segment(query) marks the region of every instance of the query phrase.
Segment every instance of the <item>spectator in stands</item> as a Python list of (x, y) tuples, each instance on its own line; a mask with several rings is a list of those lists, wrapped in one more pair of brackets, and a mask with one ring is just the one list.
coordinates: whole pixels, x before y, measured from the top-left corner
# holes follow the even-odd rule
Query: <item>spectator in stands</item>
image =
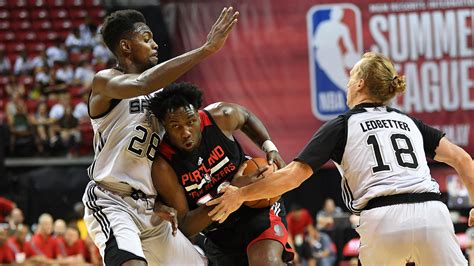
[(466, 230), (465, 235), (466, 235), (467, 247), (465, 251), (466, 254), (468, 259), (469, 265), (474, 265), (474, 227), (471, 227)]
[(0, 50), (0, 75), (6, 75), (10, 74), (11, 70), (11, 63), (9, 59), (5, 54), (4, 50)]
[(336, 259), (336, 253), (335, 246), (330, 237), (326, 234), (316, 229), (310, 232), (307, 236), (302, 250), (303, 256), (307, 261), (309, 266), (331, 266), (335, 263)]
[(7, 102), (5, 110), (6, 112), (7, 121), (12, 121), (17, 112), (21, 105), (26, 107), (26, 105), (24, 101), (20, 92), (16, 91), (12, 91), (12, 95), (10, 96), (10, 100)]
[(7, 243), (7, 231), (4, 227), (0, 226), (0, 264), (9, 264), (15, 262), (14, 254), (12, 250), (10, 248)]
[(89, 96), (89, 91), (87, 91), (82, 94), (82, 101), (78, 103), (74, 106), (73, 116), (80, 122), (78, 123), (90, 123), (90, 118), (88, 112), (87, 103)]
[(35, 127), (35, 131), (36, 141), (38, 144), (38, 151), (40, 154), (48, 151), (50, 144), (51, 139), (54, 135), (54, 131), (52, 126), (53, 120), (49, 116), (48, 106), (45, 101), (41, 101), (38, 105), (35, 113), (30, 116), (31, 123)]
[(81, 39), (79, 28), (73, 28), (72, 32), (70, 32), (66, 38), (65, 43), (67, 49), (69, 53), (79, 53), (84, 45), (83, 41)]
[(57, 38), (54, 45), (47, 48), (46, 53), (46, 54), (48, 58), (48, 64), (49, 66), (53, 66), (56, 61), (65, 62), (68, 60), (68, 55), (65, 43), (61, 40), (62, 39)]
[(314, 222), (312, 217), (308, 210), (296, 204), (291, 207), (291, 211), (287, 215), (287, 219), (290, 244), (292, 244), (295, 249), (297, 253), (297, 258), (295, 260), (296, 263), (303, 263), (302, 258), (302, 249), (304, 241), (308, 233), (314, 231), (315, 229), (313, 224)]
[(336, 206), (334, 200), (330, 198), (327, 198), (324, 203), (323, 209), (318, 212), (316, 217), (317, 223), (317, 228), (324, 231), (329, 232), (333, 230), (334, 228), (334, 216), (337, 214), (342, 214), (343, 212), (341, 208)]
[(112, 58), (112, 55), (110, 51), (105, 45), (102, 40), (94, 46), (93, 51), (93, 58), (92, 63), (97, 66), (98, 65), (106, 65), (108, 61)]
[(31, 62), (28, 58), (26, 51), (27, 50), (21, 50), (15, 61), (13, 72), (14, 75), (26, 75), (30, 74), (31, 70)]
[(72, 222), (78, 229), (79, 230), (81, 239), (85, 240), (87, 238), (88, 234), (87, 229), (85, 223), (83, 219), (84, 215), (84, 204), (81, 202), (77, 202), (74, 206), (74, 217), (72, 221)]
[(27, 225), (23, 224), (19, 224), (16, 229), (14, 233), (8, 240), (8, 245), (13, 252), (14, 254), (15, 259), (17, 263), (21, 263), (25, 261), (26, 257), (26, 253), (25, 252), (27, 244), (27, 237), (29, 233), (29, 229)]
[(85, 44), (92, 47), (96, 45), (95, 40), (96, 35), (98, 27), (97, 26), (92, 20), (92, 18), (88, 15), (84, 17), (84, 22), (79, 25), (80, 38)]
[(70, 226), (68, 226), (64, 235), (64, 238), (57, 241), (56, 250), (57, 257), (58, 261), (62, 264), (68, 264), (79, 265), (84, 264), (85, 260), (86, 253), (86, 249), (85, 245), (83, 241), (79, 236), (79, 232), (77, 228)]
[(14, 207), (16, 208), (13, 208), (8, 217), (8, 227), (10, 232), (12, 232), (8, 234), (11, 235), (18, 227), (24, 223), (24, 217), (23, 212), (20, 208)]
[(33, 71), (38, 67), (42, 67), (49, 66), (48, 63), (48, 58), (46, 52), (46, 50), (41, 50), (39, 54), (37, 56), (33, 57), (30, 64), (31, 70), (33, 70)]
[(56, 84), (60, 84), (64, 83), (67, 85), (72, 84), (72, 83), (74, 79), (74, 70), (71, 64), (67, 61), (59, 61), (57, 62), (58, 68), (56, 69), (55, 76)]
[(11, 211), (16, 207), (16, 204), (12, 201), (6, 198), (0, 196), (0, 223), (4, 223), (5, 222), (5, 218), (10, 215)]
[(58, 123), (61, 142), (68, 152), (68, 156), (74, 156), (78, 154), (78, 146), (80, 139), (79, 121), (73, 116), (72, 111), (72, 106), (67, 106), (64, 113), (63, 117), (59, 119)]
[(85, 89), (88, 90), (90, 87), (95, 74), (95, 72), (90, 62), (91, 61), (84, 60), (79, 63), (79, 64), (77, 68), (75, 69), (74, 78), (73, 84), (76, 85), (81, 86)]
[[(16, 112), (13, 116), (8, 122), (10, 133), (10, 151), (14, 154), (19, 146), (23, 147), (28, 148), (30, 154), (31, 149), (30, 146), (34, 144), (35, 140), (34, 129), (28, 116), (27, 109), (25, 104), (21, 104), (16, 106)], [(20, 153), (16, 155), (21, 155)]]
[(5, 86), (5, 90), (8, 96), (11, 96), (15, 93), (13, 92), (18, 92), (21, 97), (25, 97), (26, 93), (26, 89), (24, 85), (18, 81), (17, 76), (10, 74), (9, 77), (8, 82)]
[(66, 222), (62, 219), (57, 219), (54, 221), (53, 228), (53, 236), (56, 240), (61, 239), (63, 239), (67, 229)]
[(99, 250), (90, 237), (88, 235), (84, 241), (86, 249), (86, 261), (94, 266), (101, 266), (103, 265), (102, 260), (102, 258)]
[(71, 95), (67, 92), (59, 95), (59, 102), (52, 106), (52, 107), (50, 111), (49, 116), (55, 122), (59, 121), (64, 115), (66, 107), (71, 106)]
[(55, 252), (56, 246), (56, 241), (51, 235), (53, 228), (53, 219), (51, 215), (47, 213), (44, 213), (39, 217), (37, 229), (35, 233), (32, 237), (25, 249), (26, 256), (30, 261), (38, 263), (51, 263), (56, 256)]

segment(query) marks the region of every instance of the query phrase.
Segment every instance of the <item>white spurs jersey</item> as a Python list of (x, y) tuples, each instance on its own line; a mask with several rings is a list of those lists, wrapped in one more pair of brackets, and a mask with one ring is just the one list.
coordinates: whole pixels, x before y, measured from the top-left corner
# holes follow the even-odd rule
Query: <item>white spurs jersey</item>
[(147, 96), (140, 96), (134, 98), (118, 100), (112, 100), (111, 109), (108, 113), (101, 117), (97, 118), (90, 118), (94, 132), (94, 139), (93, 143), (95, 154), (94, 161), (88, 169), (89, 177), (96, 182), (117, 183), (126, 183), (135, 189), (140, 190), (148, 195), (157, 195), (152, 182), (151, 175), (151, 167), (154, 157), (158, 154), (157, 149), (165, 131), (148, 108)]
[(311, 140), (296, 159), (308, 163), (315, 171), (330, 158), (334, 161), (341, 175), (342, 197), (348, 209), (354, 213), (360, 213), (370, 199), (381, 196), (405, 193), (439, 192), (439, 186), (431, 177), (429, 168), (427, 164), (426, 156), (434, 157), (436, 148), (444, 134), (436, 129), (430, 127), (417, 120), (389, 107), (372, 104), (360, 104), (341, 116), (324, 124), (315, 134)]

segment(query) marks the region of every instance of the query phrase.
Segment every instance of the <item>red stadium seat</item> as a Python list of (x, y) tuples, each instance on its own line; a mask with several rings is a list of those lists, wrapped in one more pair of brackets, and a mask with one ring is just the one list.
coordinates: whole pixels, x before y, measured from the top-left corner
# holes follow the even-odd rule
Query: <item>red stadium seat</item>
[(4, 10), (0, 10), (0, 19), (9, 19), (10, 17), (10, 12), (8, 10), (2, 9)]
[(84, 1), (82, 0), (65, 0), (65, 5), (70, 8), (73, 7), (80, 7), (84, 6)]
[(85, 0), (84, 3), (85, 1), (85, 6), (88, 7), (101, 7), (101, 0)]
[(62, 0), (46, 0), (47, 5), (53, 7), (62, 7), (66, 4), (63, 3), (66, 1)]
[(30, 15), (31, 19), (36, 19), (34, 20), (43, 19), (47, 19), (49, 16), (48, 11), (45, 9), (35, 9), (31, 11)]
[(82, 19), (82, 20), (87, 16), (88, 12), (84, 9), (80, 8), (81, 9), (77, 9), (73, 8), (75, 9), (70, 9), (69, 12), (70, 18), (74, 20), (75, 19)]
[(40, 30), (50, 30), (52, 27), (52, 25), (50, 21), (46, 20), (41, 20), (43, 21), (39, 21), (34, 23), (33, 22), (32, 29), (39, 31)]
[(28, 6), (37, 8), (40, 7), (45, 7), (45, 0), (28, 0)]
[(31, 42), (26, 44), (26, 49), (28, 53), (29, 54), (33, 55), (37, 54), (43, 50), (46, 49), (46, 45), (44, 43), (40, 42)]
[(4, 31), (9, 29), (10, 27), (10, 22), (8, 21), (1, 21), (0, 24), (0, 30)]
[(29, 19), (29, 12), (25, 9), (14, 9), (11, 11), (11, 15), (10, 18), (13, 19)]
[(50, 15), (52, 19), (60, 20), (64, 19), (68, 17), (68, 13), (66, 9), (60, 8), (55, 8), (50, 10)]
[(28, 41), (35, 40), (36, 38), (36, 33), (27, 31), (18, 31), (16, 34), (16, 40), (23, 41)]
[(27, 20), (23, 20), (19, 21), (20, 20), (16, 21), (12, 21), (10, 28), (18, 33), (23, 32), (21, 31), (32, 29), (32, 27), (31, 23)]
[(27, 101), (26, 99), (26, 104), (28, 112), (28, 113), (32, 114), (30, 113), (35, 113), (37, 105), (38, 105), (38, 102), (36, 100), (28, 99)]
[(15, 38), (15, 33), (10, 31), (4, 32), (6, 31), (0, 31), (0, 42), (11, 41), (13, 41)]
[(14, 42), (16, 43), (7, 43), (5, 49), (7, 54), (11, 55), (15, 55), (19, 52), (25, 49), (25, 45), (22, 43), (18, 43)]
[(57, 31), (63, 30), (67, 30), (71, 29), (72, 25), (71, 21), (67, 20), (66, 20), (60, 19), (62, 20), (53, 20), (52, 24), (54, 29)]
[(7, 1), (5, 0), (0, 0), (0, 8), (2, 9), (7, 8)]

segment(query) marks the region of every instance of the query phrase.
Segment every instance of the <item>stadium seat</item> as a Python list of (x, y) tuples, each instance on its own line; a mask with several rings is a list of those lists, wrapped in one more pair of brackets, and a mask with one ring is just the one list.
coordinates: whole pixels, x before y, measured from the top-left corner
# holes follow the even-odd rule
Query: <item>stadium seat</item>
[(25, 9), (14, 9), (11, 11), (10, 18), (13, 19), (29, 19), (29, 12)]
[(38, 104), (37, 100), (29, 99), (27, 99), (26, 102), (27, 109), (28, 113), (35, 113), (36, 109), (36, 108)]
[(67, 30), (71, 29), (72, 25), (71, 21), (62, 19), (57, 19), (59, 20), (54, 20), (52, 21), (53, 29), (54, 29), (58, 31), (63, 30)]
[(5, 20), (10, 18), (10, 13), (9, 11), (4, 9), (5, 10), (0, 10), (0, 19), (1, 19)]
[(0, 24), (0, 30), (4, 31), (9, 29), (10, 27), (10, 22), (8, 21), (1, 21)]
[(18, 33), (20, 33), (24, 31), (24, 30), (28, 30), (32, 28), (31, 23), (27, 20), (23, 20), (19, 21), (12, 21), (11, 26), (10, 25), (11, 30), (18, 32), (16, 37), (18, 38)]
[(22, 43), (7, 43), (5, 49), (7, 54), (12, 55), (14, 55), (21, 51), (25, 49), (25, 45)]
[(11, 41), (15, 40), (15, 33), (10, 31), (4, 32), (6, 31), (0, 31), (0, 42)]
[(39, 21), (32, 24), (32, 28), (35, 30), (49, 30), (53, 27), (52, 26), (51, 22), (47, 20), (42, 20), (44, 21)]
[(37, 8), (41, 7), (45, 7), (45, 0), (28, 0), (28, 6)]
[(86, 10), (81, 8), (80, 9), (76, 9), (74, 8), (69, 10), (69, 14), (70, 18), (74, 20), (75, 19), (81, 19), (83, 20), (87, 15), (88, 14)]
[(55, 20), (60, 21), (68, 17), (68, 13), (66, 9), (60, 8), (53, 8), (55, 9), (51, 9), (50, 12), (51, 19)]
[(0, 0), (0, 8), (2, 9), (7, 8), (7, 1), (5, 0)]
[(84, 3), (85, 1), (85, 6), (88, 7), (100, 7), (101, 5), (101, 0), (85, 0)]
[(47, 5), (51, 7), (62, 7), (66, 4), (63, 3), (66, 1), (62, 0), (46, 0)]
[(45, 9), (35, 9), (31, 11), (30, 15), (31, 19), (36, 19), (34, 20), (43, 19), (47, 19), (49, 15), (47, 10)]
[(65, 0), (65, 6), (67, 6), (69, 8), (76, 7), (80, 7), (84, 6), (84, 1), (82, 0)]

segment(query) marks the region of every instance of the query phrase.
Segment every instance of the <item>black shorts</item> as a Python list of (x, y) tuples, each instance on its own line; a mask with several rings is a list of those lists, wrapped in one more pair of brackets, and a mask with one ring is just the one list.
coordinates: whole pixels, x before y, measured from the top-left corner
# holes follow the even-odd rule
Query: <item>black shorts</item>
[(292, 261), (294, 254), (292, 249), (288, 242), (288, 235), (286, 219), (286, 212), (282, 200), (280, 200), (271, 207), (259, 209), (254, 209), (243, 206), (236, 212), (236, 218), (230, 222), (225, 222), (221, 225), (205, 232), (206, 237), (204, 245), (204, 249), (211, 265), (248, 265), (247, 251), (255, 242), (265, 239), (272, 239), (281, 243), (284, 247), (282, 257), (283, 262)]

